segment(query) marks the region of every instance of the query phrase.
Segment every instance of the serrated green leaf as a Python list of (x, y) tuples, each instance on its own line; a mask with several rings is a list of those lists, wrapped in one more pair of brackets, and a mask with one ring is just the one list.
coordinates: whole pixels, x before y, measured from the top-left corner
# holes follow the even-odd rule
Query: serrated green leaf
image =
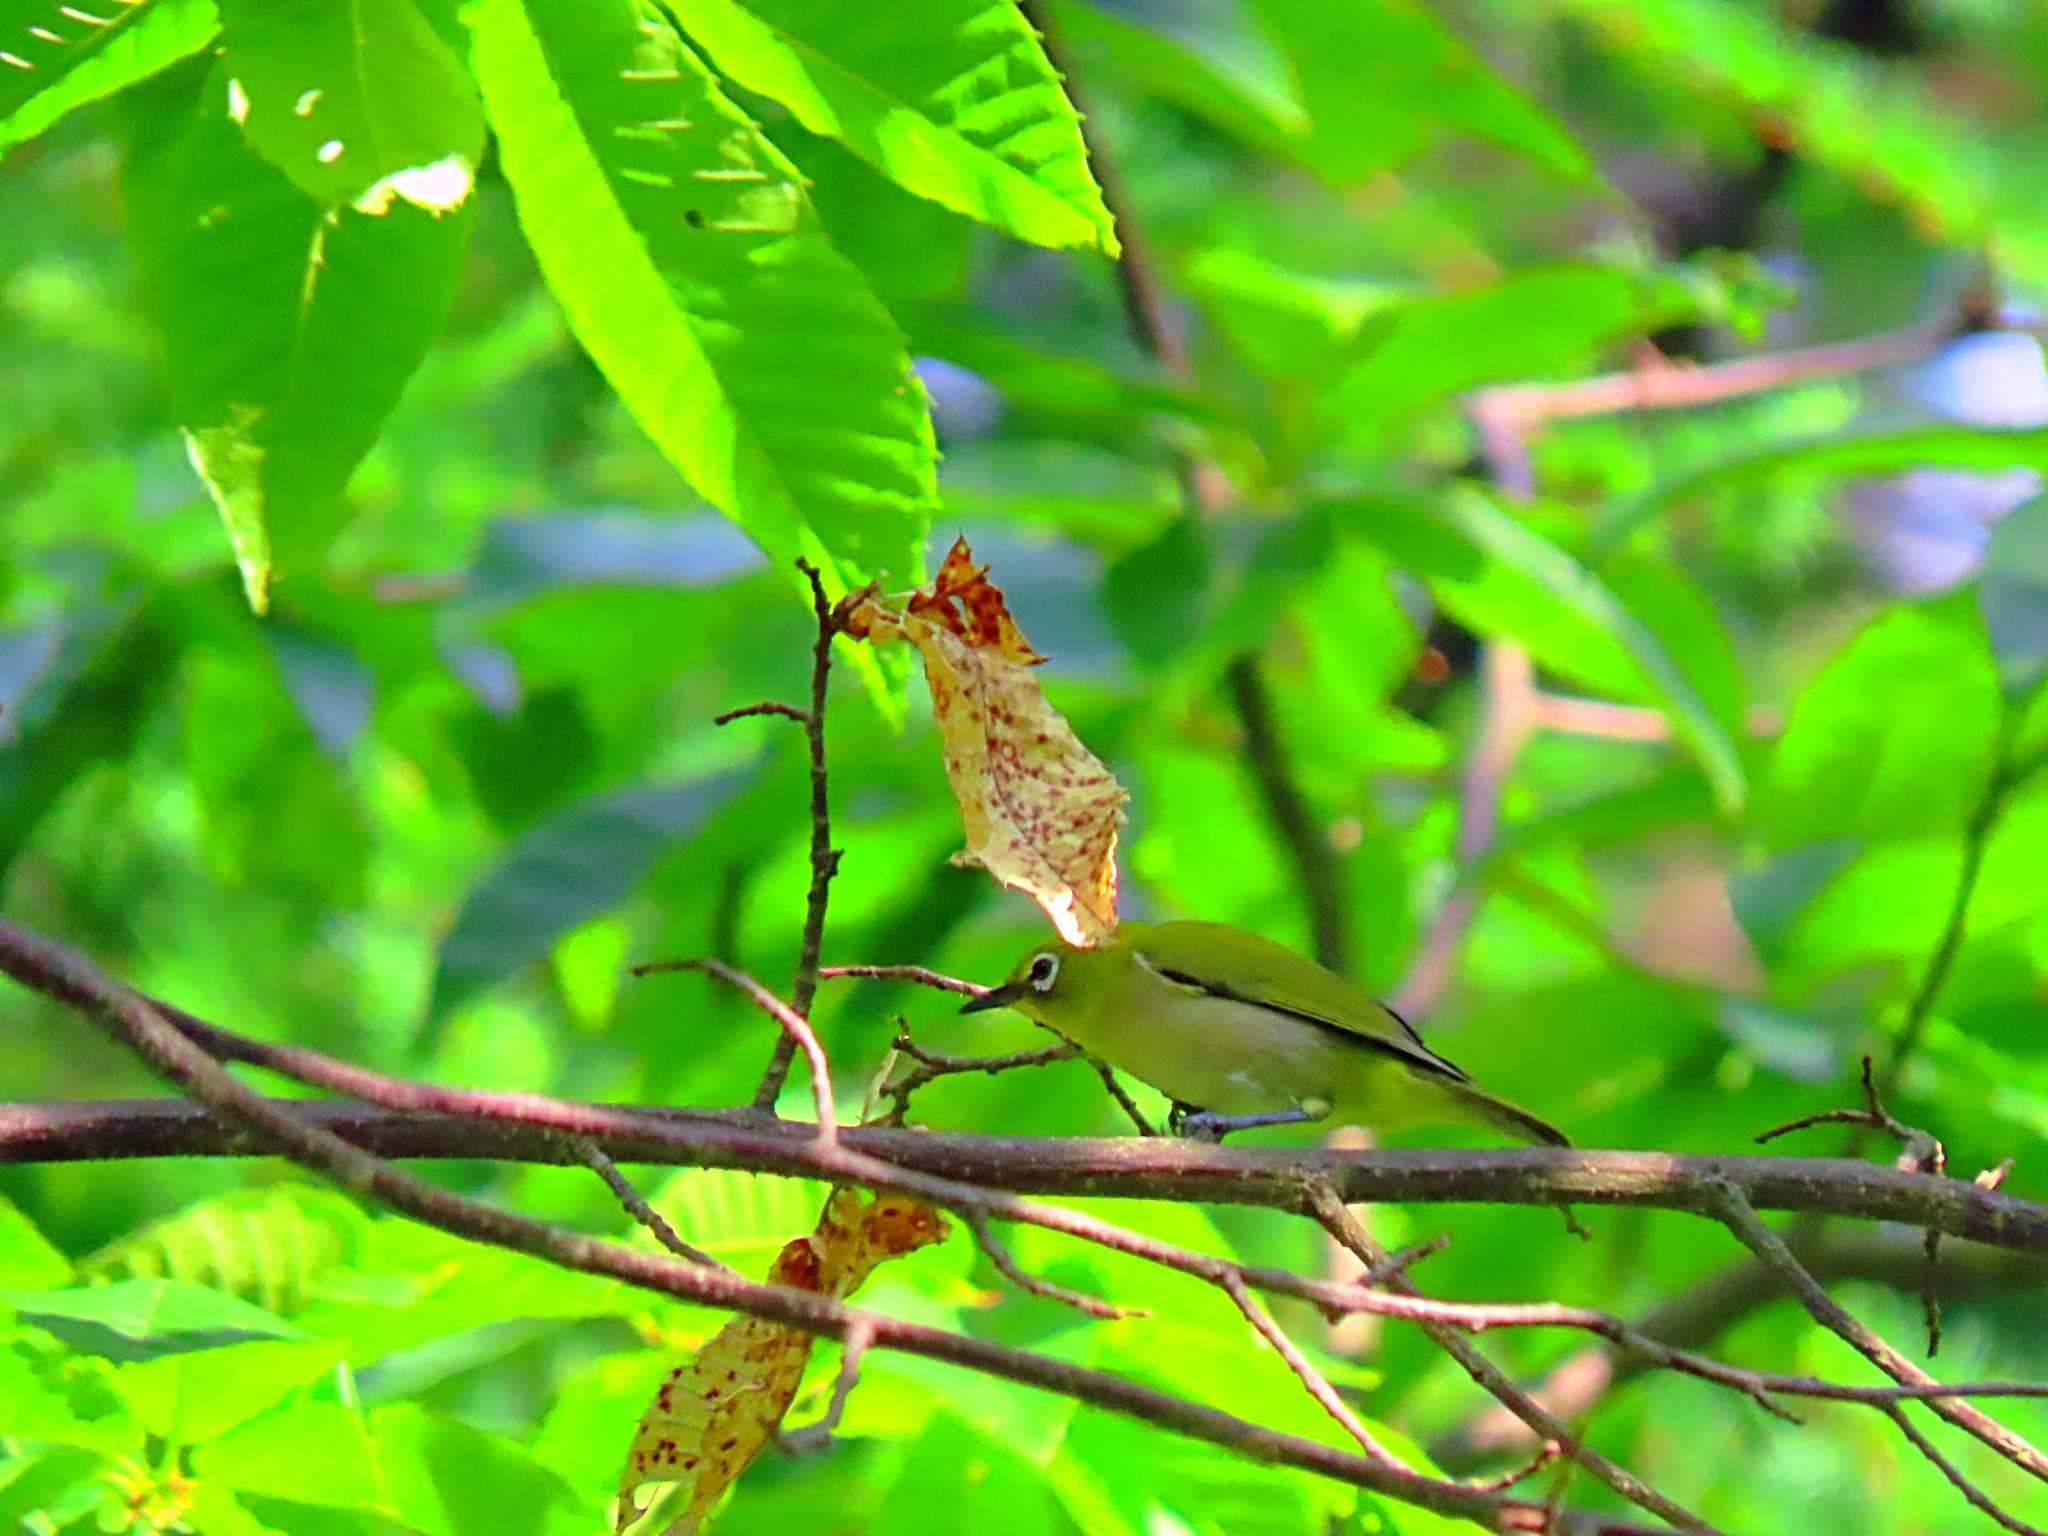
[(729, 99), (659, 11), (638, 0), (482, 0), (469, 12), (478, 77), (523, 228), (572, 327), (641, 425), (695, 488), (743, 527), (782, 566), (800, 554), (824, 562), (838, 587), (885, 570), (900, 584), (919, 577), (925, 520), (935, 497), (934, 448), (926, 403), (895, 325), (852, 266), (831, 246), (803, 191), (800, 176)]
[(688, 36), (723, 74), (750, 90), (784, 104), (807, 129), (839, 140), (906, 189), (1035, 244), (1118, 250), (1113, 222), (1089, 169), (1077, 115), (1029, 25), (1011, 0), (932, 0), (929, 4), (860, 9), (793, 0), (678, 0), (672, 8)]
[[(1446, 520), (1491, 559), (1490, 569), (1476, 582), (1439, 581), (1436, 586), (1448, 606), (1487, 631), (1500, 626), (1529, 645), (1541, 661), (1653, 703), (1669, 716), (1674, 732), (1698, 760), (1724, 813), (1739, 811), (1748, 793), (1744, 771), (1727, 726), (1702, 698), (1698, 687), (1651, 626), (1569, 553), (1468, 487), (1445, 499)], [(1693, 612), (1686, 622), (1692, 628), (1712, 621)], [(1709, 664), (1710, 675), (1723, 678), (1724, 668)]]
[(439, 952), (430, 1016), (437, 1017), (545, 953), (555, 940), (620, 901), (662, 858), (673, 852), (747, 782), (746, 774), (723, 774), (681, 785), (624, 789), (575, 802), (540, 821), (513, 843), (504, 859), (471, 891)]
[(235, 84), (234, 113), (252, 145), (310, 196), (324, 203), (349, 203), (367, 213), (383, 213), (395, 197), (432, 211), (448, 212), (469, 197), (485, 137), (480, 103), (461, 63), (411, 0), (222, 0), (225, 66)]
[(195, 1203), (99, 1250), (79, 1263), (80, 1273), (89, 1278), (163, 1278), (199, 1284), (244, 1299), (275, 1313), (288, 1314), (300, 1304), (310, 1286), (329, 1269), (353, 1259), (369, 1219), (348, 1197), (320, 1188), (283, 1186), (269, 1189), (241, 1190)]
[(303, 1339), (301, 1332), (273, 1314), (222, 1293), (176, 1281), (140, 1279), (99, 1286), (41, 1291), (0, 1290), (0, 1304), (12, 1308), (22, 1319), (61, 1338), (76, 1351), (116, 1361), (147, 1360), (187, 1351), (210, 1350), (244, 1342)]
[(324, 208), (249, 149), (230, 118), (227, 76), (217, 68), (197, 94), (154, 111), (139, 135), (124, 175), (130, 239), (161, 335), (174, 410), (194, 463), (224, 518), (252, 610), (265, 612), (274, 564), (307, 564), (321, 553), (338, 520), (338, 501), (418, 362), (439, 332), (459, 280), (469, 226), (469, 206), (441, 218), (400, 203), (381, 217)]
[(212, 0), (109, 0), (96, 7), (73, 7), (56, 0), (8, 0), (0, 10), (0, 149), (35, 137), (70, 111), (122, 89), (205, 47), (217, 33), (220, 25)]

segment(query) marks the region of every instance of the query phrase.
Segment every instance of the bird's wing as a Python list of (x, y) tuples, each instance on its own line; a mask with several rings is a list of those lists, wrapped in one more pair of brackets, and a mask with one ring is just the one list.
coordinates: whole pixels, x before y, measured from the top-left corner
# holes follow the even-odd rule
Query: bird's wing
[[(1144, 964), (1172, 983), (1295, 1017), (1396, 1057), (1416, 1069), (1466, 1082), (1470, 1075), (1429, 1049), (1401, 1015), (1335, 974), (1273, 941), (1229, 925), (1188, 921), (1153, 925), (1128, 923), (1135, 952)], [(1230, 955), (1229, 979), (1218, 976), (1217, 957)]]

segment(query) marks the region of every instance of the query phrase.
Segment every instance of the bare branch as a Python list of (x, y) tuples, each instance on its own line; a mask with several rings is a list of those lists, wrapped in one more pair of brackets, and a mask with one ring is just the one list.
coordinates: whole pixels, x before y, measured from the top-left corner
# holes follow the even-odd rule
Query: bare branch
[[(1735, 1184), (1723, 1182), (1718, 1195), (1719, 1215), (1732, 1233), (1791, 1288), (1813, 1318), (1848, 1343), (1897, 1383), (1919, 1386), (1932, 1385), (1934, 1380), (1847, 1312), (1804, 1267), (1783, 1240), (1760, 1220), (1753, 1205)], [(1940, 1417), (1981, 1441), (2006, 1459), (2041, 1480), (2048, 1481), (2048, 1458), (2021, 1436), (1966, 1402), (1932, 1397), (1930, 1407)]]
[(811, 718), (808, 713), (792, 705), (777, 701), (763, 701), (754, 704), (733, 709), (713, 717), (713, 725), (722, 726), (743, 718), (768, 717), (784, 718), (808, 726)]
[[(1417, 1317), (1426, 1334), (1459, 1364), (1474, 1381), (1543, 1438), (1558, 1445), (1563, 1455), (1585, 1469), (1625, 1499), (1696, 1536), (1715, 1536), (1715, 1528), (1600, 1454), (1587, 1447), (1516, 1386), (1486, 1355), (1447, 1323)], [(1370, 1267), (1386, 1268), (1391, 1257), (1349, 1210), (1347, 1202), (1336, 1188), (1326, 1183), (1308, 1185), (1308, 1207), (1330, 1235)], [(1387, 1282), (1387, 1289), (1399, 1298), (1420, 1299), (1411, 1283), (1397, 1275)]]
[(970, 1211), (961, 1213), (978, 1245), (1000, 1273), (1027, 1293), (1064, 1304), (1098, 1319), (1109, 1320), (1150, 1315), (1146, 1309), (1122, 1307), (1033, 1275), (1023, 1269), (1009, 1250), (994, 1234), (986, 1215)]
[(895, 964), (891, 965), (845, 965), (822, 967), (819, 972), (820, 979), (861, 978), (905, 981), (973, 997), (984, 995), (989, 989), (975, 983), (946, 975), (921, 965)]
[(906, 1120), (911, 1095), (919, 1088), (943, 1077), (977, 1072), (990, 1075), (1071, 1060), (1083, 1053), (1068, 1041), (1044, 1048), (985, 1057), (971, 1057), (932, 1052), (922, 1047), (900, 1026), (891, 1044), (892, 1055), (908, 1056), (915, 1064), (912, 1070), (881, 1086), (880, 1093), (894, 1102), (891, 1110), (876, 1123), (899, 1126)]
[(1364, 1424), (1338, 1395), (1332, 1385), (1250, 1293), (1240, 1277), (1228, 1275), (1221, 1286), (1245, 1318), (1288, 1365), (1310, 1395), (1338, 1425), (1357, 1442), (1369, 1457), (1390, 1467), (1409, 1470)]
[[(836, 1107), (828, 1064), (821, 1046), (803, 1013), (775, 996), (751, 976), (712, 958), (699, 957), (650, 963), (632, 968), (636, 976), (676, 970), (695, 970), (723, 982), (744, 994), (779, 1025), (786, 1040), (803, 1051), (811, 1072), (818, 1141), (829, 1146), (837, 1139)], [(753, 1107), (758, 1111), (764, 1108), (757, 1099)], [(772, 1109), (772, 1098), (766, 1108)]]
[(843, 1339), (841, 1360), (832, 1395), (824, 1412), (817, 1421), (794, 1430), (778, 1431), (777, 1440), (787, 1454), (802, 1455), (823, 1447), (837, 1430), (851, 1391), (858, 1381), (860, 1362), (873, 1337), (872, 1324), (862, 1316), (851, 1323)]
[(592, 1138), (574, 1137), (572, 1143), (582, 1160), (597, 1173), (625, 1209), (667, 1249), (692, 1263), (719, 1268), (727, 1268), (707, 1253), (684, 1240), (667, 1220), (646, 1201)]

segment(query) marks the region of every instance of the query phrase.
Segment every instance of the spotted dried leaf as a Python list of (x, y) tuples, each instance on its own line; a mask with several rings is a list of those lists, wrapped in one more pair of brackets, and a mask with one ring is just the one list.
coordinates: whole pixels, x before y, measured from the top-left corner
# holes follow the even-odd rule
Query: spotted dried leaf
[[(667, 1485), (664, 1508), (675, 1513), (663, 1536), (689, 1536), (703, 1530), (717, 1501), (768, 1441), (797, 1391), (814, 1340), (810, 1334), (759, 1318), (737, 1317), (666, 1378), (642, 1418), (630, 1446), (615, 1509), (614, 1531), (626, 1531), (655, 1505), (639, 1496), (647, 1484)], [(767, 1281), (839, 1300), (853, 1293), (878, 1264), (943, 1238), (944, 1220), (928, 1206), (904, 1196), (838, 1189), (829, 1197), (814, 1234), (787, 1243), (771, 1266)]]
[(877, 641), (903, 638), (919, 651), (942, 738), (945, 767), (958, 803), (966, 845), (957, 862), (980, 864), (1004, 884), (1031, 894), (1069, 943), (1089, 946), (1107, 937), (1116, 928), (1116, 835), (1127, 793), (1045, 698), (1031, 670), (1045, 658), (1032, 649), (1009, 613), (1003, 597), (961, 539), (955, 543), (930, 585), (912, 594), (900, 612), (869, 599), (854, 608), (847, 621), (848, 632)]

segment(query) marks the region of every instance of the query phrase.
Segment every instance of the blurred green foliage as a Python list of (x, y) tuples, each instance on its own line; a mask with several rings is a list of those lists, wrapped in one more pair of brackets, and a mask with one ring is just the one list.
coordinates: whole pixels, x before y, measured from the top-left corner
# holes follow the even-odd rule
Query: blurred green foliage
[[(1044, 9), (1105, 160), (1089, 172), (1076, 110), (1030, 26), (1003, 0), (928, 0), (852, 13), (816, 0), (360, 0), (348, 7), (157, 0), (104, 8), (0, 1), (0, 867), (11, 917), (79, 943), (116, 974), (233, 1028), (448, 1082), (663, 1104), (743, 1101), (770, 1046), (763, 1020), (690, 976), (626, 979), (632, 961), (709, 950), (780, 983), (793, 963), (808, 871), (800, 743), (779, 721), (711, 726), (720, 709), (803, 690), (811, 631), (787, 562), (900, 588), (964, 531), (1050, 664), (1047, 690), (1134, 791), (1122, 862), (1126, 912), (1232, 920), (1311, 947), (1300, 873), (1263, 803), (1223, 671), (1252, 654), (1351, 915), (1350, 971), (1390, 991), (1454, 885), (1460, 772), (1486, 722), (1473, 642), (1525, 648), (1546, 694), (1635, 707), (1619, 735), (1537, 726), (1507, 777), (1468, 944), (1424, 1022), (1434, 1045), (1590, 1145), (1733, 1152), (1763, 1125), (1849, 1099), (1857, 1057), (1887, 1051), (1946, 952), (1893, 1106), (1970, 1170), (2016, 1153), (2022, 1191), (2048, 1125), (2048, 778), (2048, 511), (2048, 389), (2027, 306), (2048, 274), (2048, 22), (2035, 6), (1565, 0), (1062, 0)], [(265, 1162), (8, 1167), (0, 1178), (0, 1531), (562, 1533), (595, 1529), (638, 1410), (669, 1362), (717, 1318), (370, 1214)], [(722, 1531), (1433, 1532), (1445, 1522), (920, 1360), (870, 1357), (832, 1453), (752, 1469)], [(946, 860), (959, 835), (920, 686), (849, 652), (830, 713), (837, 877), (825, 956), (993, 975), (1038, 914)], [(1966, 1519), (1953, 1490), (1874, 1418), (1830, 1409), (1796, 1430), (1696, 1381), (1641, 1379), (1592, 1416), (1590, 1439), (1726, 1528), (1948, 1533)], [(1033, 1230), (1021, 1260), (1152, 1314), (1105, 1325), (1008, 1288), (961, 1238), (877, 1277), (875, 1306), (1115, 1369), (1308, 1436), (1337, 1433), (1211, 1290)], [(1562, 420), (1531, 434), (1534, 501), (1491, 483), (1460, 399), (1470, 389), (1641, 365), (1644, 337), (1704, 360), (1884, 333), (1955, 314), (1979, 330), (1880, 371), (1815, 378), (1693, 409)], [(1542, 1211), (1378, 1210), (1387, 1241), (1452, 1232), (1426, 1283), (1457, 1297), (1555, 1297), (1638, 1313), (1734, 1258), (1726, 1236), (1686, 1217), (1608, 1213), (1581, 1246)], [(739, 1175), (644, 1172), (641, 1182), (690, 1239), (753, 1274), (816, 1214), (819, 1191)], [(901, 1013), (938, 1049), (1015, 1050), (1024, 1026), (881, 985), (837, 983), (816, 1010), (851, 1115)], [(1474, 1411), (1470, 1385), (1414, 1335), (1393, 1326), (1326, 1368), (1395, 1444), (1427, 1441)], [(1083, 1068), (932, 1085), (915, 1112), (944, 1128), (1115, 1135), (1123, 1124)], [(141, 1070), (49, 1005), (4, 998), (7, 1097), (154, 1092)], [(1951, 1304), (1941, 1367), (1958, 1378), (2048, 1373), (2039, 1298), (1995, 1295)], [(1268, 1212), (1115, 1207), (1117, 1220), (1193, 1246), (1311, 1270), (1325, 1261), (1307, 1226)], [(597, 1231), (629, 1223), (587, 1174), (451, 1165), (437, 1177)], [(1854, 1377), (1837, 1341), (1772, 1305), (1716, 1346), (1739, 1360)], [(1192, 359), (1182, 377), (1129, 339), (1110, 259), (1120, 238), (1157, 279)], [(1916, 1329), (1914, 1297), (1853, 1285), (1844, 1298), (1895, 1337)], [(1228, 477), (1227, 511), (1187, 515), (1177, 477), (1190, 456)], [(1942, 1439), (2014, 1511), (2042, 1513), (2038, 1487)], [(1496, 1352), (1534, 1372), (1571, 1341), (1522, 1332)], [(1117, 232), (1096, 187), (1113, 164), (1129, 224)], [(2012, 1401), (1999, 1414), (2039, 1440), (2048, 1409)]]

